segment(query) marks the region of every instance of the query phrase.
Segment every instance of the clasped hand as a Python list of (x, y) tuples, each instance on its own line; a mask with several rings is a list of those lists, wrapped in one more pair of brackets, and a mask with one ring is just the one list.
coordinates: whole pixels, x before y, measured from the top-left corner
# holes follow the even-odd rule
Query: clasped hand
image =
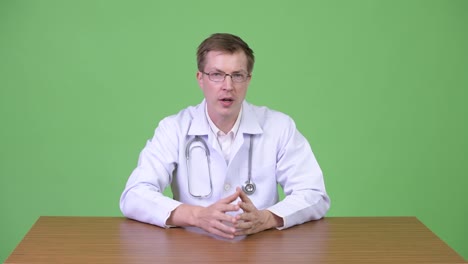
[[(267, 210), (258, 210), (246, 194), (237, 186), (236, 192), (228, 197), (224, 198), (213, 204), (207, 207), (203, 207), (197, 210), (196, 217), (197, 220), (195, 225), (212, 234), (220, 236), (224, 238), (232, 239), (236, 236), (253, 234), (271, 228), (282, 225), (282, 220), (269, 211)], [(229, 214), (229, 212), (237, 212), (240, 208), (244, 211), (236, 215)], [(236, 204), (231, 203), (240, 198), (240, 201)]]

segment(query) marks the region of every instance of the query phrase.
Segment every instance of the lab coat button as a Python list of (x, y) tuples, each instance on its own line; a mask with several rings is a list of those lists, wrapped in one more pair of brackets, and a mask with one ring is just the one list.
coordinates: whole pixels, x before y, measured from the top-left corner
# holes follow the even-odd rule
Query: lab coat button
[(229, 191), (231, 187), (230, 184), (225, 184), (224, 189), (225, 191)]

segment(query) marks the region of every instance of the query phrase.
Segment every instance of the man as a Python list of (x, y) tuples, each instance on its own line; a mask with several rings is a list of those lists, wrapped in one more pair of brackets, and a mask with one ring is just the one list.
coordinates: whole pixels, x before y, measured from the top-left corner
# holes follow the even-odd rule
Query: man
[[(155, 131), (154, 137), (149, 141), (141, 153), (137, 167), (130, 176), (120, 201), (120, 208), (126, 217), (163, 227), (183, 226), (198, 227), (211, 234), (230, 239), (236, 236), (253, 234), (271, 228), (284, 229), (308, 221), (322, 218), (328, 210), (330, 202), (325, 187), (321, 170), (306, 139), (300, 134), (291, 118), (282, 113), (247, 103), (245, 97), (252, 75), (254, 60), (253, 52), (243, 40), (231, 34), (213, 34), (201, 43), (197, 52), (198, 71), (196, 77), (205, 99), (197, 106), (189, 107), (161, 121)], [(163, 190), (170, 185), (174, 195), (173, 199), (162, 195)], [(282, 187), (286, 197), (280, 202), (277, 188), (278, 182)]]

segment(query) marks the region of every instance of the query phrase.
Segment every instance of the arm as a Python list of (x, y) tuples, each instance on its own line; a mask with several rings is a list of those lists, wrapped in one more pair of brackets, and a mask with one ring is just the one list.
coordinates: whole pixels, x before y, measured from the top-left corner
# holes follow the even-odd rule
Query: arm
[(312, 220), (321, 219), (329, 209), (330, 201), (325, 189), (322, 172), (306, 138), (297, 130), (294, 123), (290, 118), (288, 127), (283, 136), (277, 156), (277, 180), (283, 188), (285, 195), (284, 199), (267, 209), (277, 215), (283, 218), (285, 224), (278, 229), (286, 228)]
[[(267, 143), (270, 147), (273, 143), (277, 150), (275, 154), (276, 164), (276, 169), (272, 177), (276, 177), (277, 182), (281, 184), (286, 196), (283, 200), (262, 210), (258, 210), (248, 196), (244, 194), (239, 195), (242, 201), (238, 204), (244, 212), (237, 216), (238, 222), (236, 226), (237, 230), (236, 235), (253, 234), (271, 228), (283, 229), (312, 220), (323, 218), (329, 207), (329, 199), (325, 190), (322, 173), (307, 141), (297, 130), (291, 118), (283, 116), (275, 116), (276, 123), (272, 126), (267, 126), (273, 122), (265, 122), (266, 126), (265, 131), (270, 133), (272, 139)], [(280, 127), (284, 130), (275, 133)]]
[(176, 170), (178, 161), (178, 148), (177, 128), (175, 124), (166, 120), (161, 122), (155, 133), (153, 139), (147, 143), (140, 156), (138, 166), (133, 172), (128, 181), (125, 189), (121, 197), (120, 206), (124, 215), (129, 218), (163, 227), (180, 226), (194, 226), (199, 227), (210, 233), (218, 235), (226, 238), (233, 238), (235, 230), (233, 226), (236, 220), (233, 216), (225, 213), (229, 211), (237, 211), (240, 207), (235, 204), (230, 204), (238, 198), (239, 192), (216, 202), (210, 206), (204, 207), (185, 204), (163, 195), (162, 192), (172, 181), (172, 174)]
[(172, 173), (176, 169), (178, 148), (177, 137), (176, 133), (177, 129), (176, 125), (166, 119), (161, 121), (153, 137), (146, 145), (140, 154), (137, 167), (132, 173), (127, 182), (125, 189), (121, 195), (120, 206), (122, 213), (129, 218), (163, 227), (168, 227), (165, 223), (171, 212), (176, 208), (181, 205), (181, 203), (169, 197), (164, 196), (162, 192), (172, 182)]

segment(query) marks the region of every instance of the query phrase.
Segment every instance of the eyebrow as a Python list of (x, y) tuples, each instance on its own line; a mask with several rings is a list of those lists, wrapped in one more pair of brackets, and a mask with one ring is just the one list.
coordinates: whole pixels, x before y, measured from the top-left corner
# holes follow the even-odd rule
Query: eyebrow
[[(231, 72), (231, 74), (234, 73), (247, 73), (248, 75), (248, 71), (241, 69), (242, 70), (238, 70)], [(227, 73), (217, 68), (213, 68), (212, 70), (218, 72)]]

